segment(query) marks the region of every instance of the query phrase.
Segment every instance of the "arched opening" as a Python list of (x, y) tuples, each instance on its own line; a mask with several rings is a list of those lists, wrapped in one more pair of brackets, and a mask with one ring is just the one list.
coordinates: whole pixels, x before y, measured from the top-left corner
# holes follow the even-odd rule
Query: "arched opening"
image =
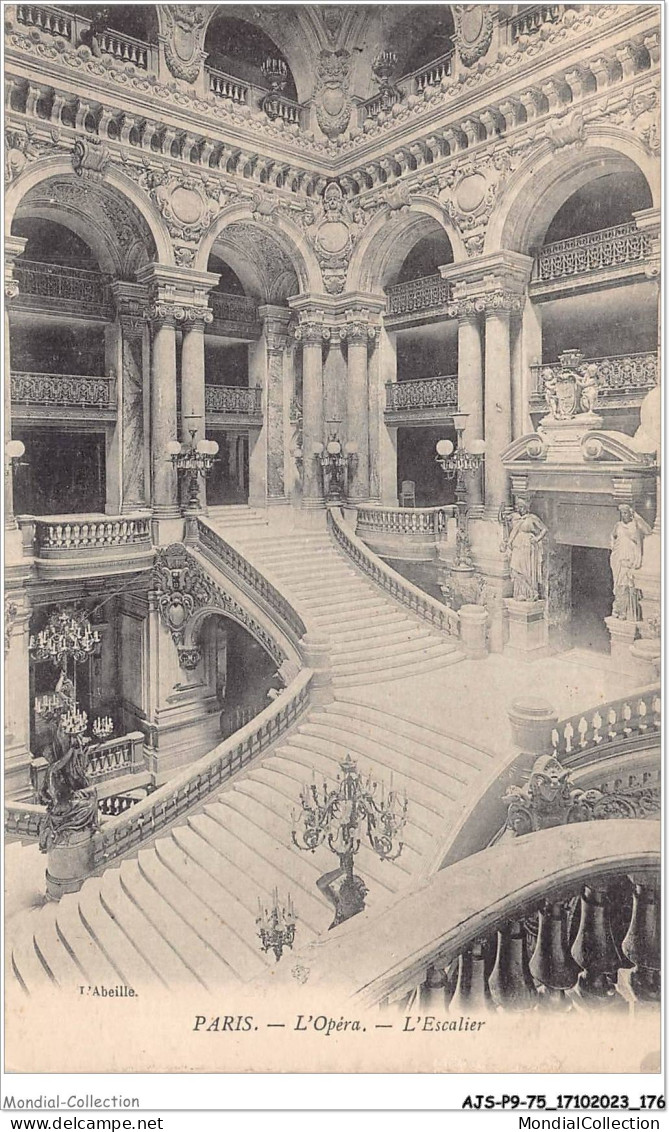
[(225, 615), (213, 614), (204, 621), (199, 636), (203, 656), (209, 654), (213, 668), (213, 679), (218, 707), (221, 736), (226, 738), (245, 725), (271, 703), (273, 696), (283, 688), (283, 680), (278, 676), (276, 662), (243, 626)]
[(18, 295), (9, 300), (12, 414), (12, 434), (25, 444), (26, 454), (14, 469), (14, 507), (17, 514), (58, 515), (102, 513), (109, 509), (113, 482), (108, 475), (108, 463), (117, 435), (117, 369), (111, 325), (116, 317), (111, 283), (114, 279), (133, 280), (138, 267), (156, 256), (156, 245), (145, 220), (130, 202), (112, 187), (88, 184), (68, 175), (55, 176), (33, 185), (18, 202), (11, 223), (11, 236), (25, 241), (23, 252), (15, 259), (14, 274), (19, 286)]
[(435, 220), (426, 217), (420, 234), (395, 270), (393, 282), (386, 287), (389, 304), (386, 325), (396, 350), (398, 388), (392, 393), (402, 417), (396, 435), (398, 493), (400, 498), (415, 496), (415, 506), (421, 507), (452, 503), (454, 499), (454, 485), (443, 474), (435, 459), (435, 450), (438, 440), (445, 438), (456, 441), (450, 413), (458, 406), (449, 402), (446, 393), (457, 384), (457, 324), (444, 316), (448, 290), (441, 278), (438, 267), (453, 262), (453, 249), (447, 234)]
[(240, 80), (262, 90), (271, 89), (267, 68), (267, 60), (273, 60), (282, 86), (282, 94), (297, 102), (297, 90), (294, 78), (287, 59), (267, 33), (261, 28), (243, 19), (233, 17), (219, 12), (211, 20), (205, 37), (206, 67)]

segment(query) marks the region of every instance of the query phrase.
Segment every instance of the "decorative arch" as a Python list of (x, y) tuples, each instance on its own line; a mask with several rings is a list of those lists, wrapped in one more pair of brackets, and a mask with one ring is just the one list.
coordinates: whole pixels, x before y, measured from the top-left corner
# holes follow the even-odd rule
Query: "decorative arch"
[[(158, 263), (173, 265), (174, 259), (171, 241), (161, 216), (147, 196), (123, 173), (112, 167), (105, 170), (104, 177), (89, 175), (80, 178), (74, 174), (71, 157), (65, 156), (57, 158), (49, 156), (35, 161), (10, 184), (5, 197), (5, 230), (9, 235), (15, 216), (28, 213), (56, 219), (68, 226), (87, 242), (94, 252), (103, 271), (115, 275), (131, 274), (153, 255)], [(50, 200), (48, 196), (40, 196), (40, 186), (46, 189), (49, 182), (68, 186), (61, 194), (69, 197), (69, 201)], [(96, 217), (96, 206), (100, 214)]]
[(241, 4), (212, 5), (208, 13), (203, 30), (203, 44), (215, 19), (219, 16), (241, 20), (259, 27), (275, 44), (288, 63), (296, 85), (298, 101), (304, 102), (312, 95), (315, 82), (315, 64), (321, 47), (313, 25), (299, 6), (274, 7), (270, 5), (264, 7)]
[(195, 270), (206, 270), (210, 252), (215, 251), (225, 259), (239, 277), (247, 292), (266, 302), (280, 301), (297, 290), (301, 293), (323, 292), (323, 280), (318, 260), (299, 229), (276, 209), (265, 219), (259, 219), (251, 204), (235, 204), (223, 209), (202, 239), (194, 266)]
[(642, 142), (630, 134), (624, 136), (617, 128), (604, 126), (588, 132), (585, 141), (567, 145), (557, 150), (547, 141), (510, 176), (489, 221), (484, 248), (484, 255), (504, 249), (528, 254), (532, 248), (540, 245), (554, 215), (570, 196), (585, 184), (599, 175), (626, 171), (635, 166), (646, 179), (656, 207), (659, 203), (659, 162), (652, 157)]
[(221, 604), (211, 603), (197, 609), (188, 621), (184, 630), (182, 642), (177, 646), (181, 656), (194, 656), (200, 651), (202, 630), (206, 621), (213, 617), (222, 617), (234, 621), (253, 637), (279, 668), (286, 662), (287, 655), (280, 645), (261, 625), (226, 594), (219, 590)]
[(397, 273), (409, 252), (418, 241), (433, 232), (435, 221), (443, 229), (452, 247), (454, 262), (467, 261), (467, 255), (461, 235), (439, 204), (428, 197), (412, 196), (410, 205), (405, 206), (394, 214), (387, 207), (377, 214), (369, 224), (352, 257), (348, 273), (347, 290), (380, 292)]

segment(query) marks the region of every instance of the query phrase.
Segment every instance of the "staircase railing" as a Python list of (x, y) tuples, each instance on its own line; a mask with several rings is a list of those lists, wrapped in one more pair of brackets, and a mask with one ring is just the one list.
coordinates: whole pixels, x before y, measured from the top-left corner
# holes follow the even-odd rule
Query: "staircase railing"
[(438, 536), (446, 531), (448, 519), (455, 517), (457, 510), (454, 506), (445, 505), (426, 508), (413, 508), (383, 507), (372, 505), (362, 505), (358, 507), (356, 532), (363, 534), (367, 531), (380, 532), (386, 534), (397, 534), (409, 537), (431, 535)]
[(259, 756), (295, 723), (307, 705), (312, 674), (311, 669), (302, 669), (285, 691), (245, 727), (188, 767), (124, 813), (106, 822), (94, 839), (93, 868), (101, 868), (147, 841), (206, 798)]
[(559, 760), (568, 762), (572, 767), (578, 760), (578, 756), (595, 749), (603, 750), (633, 738), (659, 734), (661, 723), (661, 688), (658, 684), (647, 687), (628, 696), (595, 707), (586, 712), (576, 714), (558, 722), (552, 732), (553, 752)]
[[(515, 1010), (577, 997), (585, 1005), (612, 999), (658, 1001), (660, 974), (660, 835), (658, 823), (614, 820), (553, 828), (476, 853), (440, 871), (429, 881), (376, 916), (368, 915), (343, 925), (318, 942), (318, 954), (305, 950), (298, 960), (310, 968), (309, 985), (311, 992), (335, 982), (361, 1005), (414, 1004), (459, 1015), (492, 1007)], [(619, 977), (620, 969), (632, 965), (631, 977)]]
[(388, 565), (368, 548), (353, 532), (346, 528), (340, 515), (335, 507), (329, 507), (327, 513), (328, 526), (337, 543), (358, 568), (368, 575), (382, 588), (394, 598), (420, 617), (445, 633), (454, 636), (459, 636), (460, 620), (456, 612), (431, 597), (424, 591), (415, 586)]

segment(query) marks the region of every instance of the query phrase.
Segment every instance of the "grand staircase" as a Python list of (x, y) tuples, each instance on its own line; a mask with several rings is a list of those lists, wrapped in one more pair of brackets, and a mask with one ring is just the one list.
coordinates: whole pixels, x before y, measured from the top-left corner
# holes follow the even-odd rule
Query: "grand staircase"
[[(304, 781), (335, 780), (341, 762), (349, 753), (363, 772), (408, 794), (408, 814), (403, 851), (396, 861), (382, 861), (368, 846), (361, 847), (355, 866), (369, 888), (367, 907), (375, 911), (420, 876), (481, 781), (490, 778), (494, 755), (402, 715), (402, 681), (417, 675), (447, 691), (449, 667), (463, 658), (455, 642), (420, 623), (349, 563), (326, 532), (281, 534), (261, 521), (232, 524), (226, 519), (219, 531), (291, 599), (312, 630), (330, 641), (333, 701), (310, 709), (295, 728), (216, 797), (136, 854), (86, 882), (80, 891), (25, 916), (13, 939), (11, 966), (22, 987), (36, 994), (47, 982), (65, 986), (121, 981), (127, 985), (202, 986), (209, 988), (255, 980), (275, 961), (259, 949), (255, 919), (260, 899), (267, 900), (275, 887), (294, 901), (299, 945), (328, 929), (334, 911), (316, 888), (316, 880), (336, 862), (327, 847), (304, 853), (291, 843), (292, 817)], [(366, 686), (393, 680), (398, 684), (397, 707), (391, 712), (366, 704), (360, 697)]]

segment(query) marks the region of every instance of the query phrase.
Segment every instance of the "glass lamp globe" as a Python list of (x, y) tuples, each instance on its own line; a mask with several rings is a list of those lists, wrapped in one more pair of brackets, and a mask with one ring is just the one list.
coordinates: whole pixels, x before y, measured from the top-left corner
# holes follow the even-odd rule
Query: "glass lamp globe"
[(338, 455), (341, 451), (341, 445), (339, 441), (335, 440), (330, 440), (327, 445), (327, 452), (331, 455)]
[(182, 447), (180, 442), (176, 440), (168, 441), (166, 448), (168, 455), (172, 456), (177, 455), (181, 453)]
[(356, 442), (350, 441), (345, 444), (345, 453), (348, 455), (353, 455), (359, 452), (358, 446)]
[(454, 446), (451, 440), (447, 439), (442, 439), (437, 442), (436, 447), (437, 454), (442, 457), (449, 457), (453, 452)]
[(314, 455), (317, 456), (321, 454), (323, 450), (323, 445), (318, 442), (314, 442), (312, 450)]
[(467, 446), (467, 450), (474, 455), (484, 455), (486, 446), (484, 440), (480, 439), (474, 439)]
[(6, 454), (11, 459), (18, 459), (24, 455), (25, 451), (25, 447), (22, 441), (18, 440), (10, 440), (6, 446)]

